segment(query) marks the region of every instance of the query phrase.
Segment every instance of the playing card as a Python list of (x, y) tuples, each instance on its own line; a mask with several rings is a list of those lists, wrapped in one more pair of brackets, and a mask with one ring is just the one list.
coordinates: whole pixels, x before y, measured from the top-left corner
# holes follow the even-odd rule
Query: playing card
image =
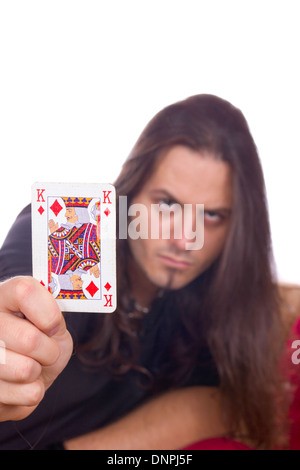
[(116, 308), (116, 216), (115, 187), (109, 184), (36, 183), (32, 186), (32, 235), (33, 257), (33, 276), (52, 293), (62, 311), (85, 312), (113, 312)]

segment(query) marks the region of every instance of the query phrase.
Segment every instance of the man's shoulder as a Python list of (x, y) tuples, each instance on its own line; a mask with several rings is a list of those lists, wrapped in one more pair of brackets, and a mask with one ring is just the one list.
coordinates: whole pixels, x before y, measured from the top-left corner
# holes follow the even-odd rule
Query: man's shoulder
[(16, 219), (13, 225), (10, 229), (0, 250), (0, 279), (4, 279), (18, 275), (32, 275), (32, 252), (31, 229), (31, 206), (27, 205), (21, 212)]
[(4, 248), (12, 242), (13, 242), (16, 237), (17, 239), (19, 235), (20, 239), (23, 235), (22, 230), (30, 231), (30, 236), (31, 234), (31, 205), (29, 204), (20, 212), (11, 228), (10, 229), (3, 244), (1, 249)]

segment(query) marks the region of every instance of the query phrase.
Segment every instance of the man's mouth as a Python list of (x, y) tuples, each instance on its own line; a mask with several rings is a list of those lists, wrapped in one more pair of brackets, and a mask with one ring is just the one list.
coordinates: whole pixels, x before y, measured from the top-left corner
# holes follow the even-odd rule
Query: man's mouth
[(167, 255), (159, 255), (159, 257), (163, 264), (169, 267), (180, 270), (184, 270), (188, 269), (191, 265), (191, 263), (176, 257)]

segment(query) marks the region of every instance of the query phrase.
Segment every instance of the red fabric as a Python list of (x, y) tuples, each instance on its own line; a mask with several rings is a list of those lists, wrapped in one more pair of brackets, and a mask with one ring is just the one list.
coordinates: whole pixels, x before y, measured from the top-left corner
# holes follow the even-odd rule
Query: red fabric
[(294, 339), (299, 340), (300, 338), (300, 316), (297, 321), (296, 321), (292, 330), (292, 337), (288, 347), (289, 349), (289, 355), (291, 367), (291, 383), (294, 388), (294, 391), (292, 403), (290, 409), (289, 417), (291, 422), (290, 443), (290, 448), (293, 450), (300, 450), (300, 364), (292, 364), (291, 356), (295, 349), (291, 349), (291, 344)]
[[(300, 364), (293, 364), (291, 357), (294, 351), (291, 347), (293, 340), (300, 340), (300, 316), (292, 328), (291, 337), (287, 345), (287, 355), (285, 364), (287, 365), (289, 380), (294, 388), (292, 401), (289, 413), (290, 423), (291, 421), (290, 438), (290, 450), (300, 450)], [(217, 437), (214, 438), (198, 441), (185, 448), (184, 450), (252, 450), (251, 448), (237, 441), (228, 439), (228, 438)]]
[(182, 450), (252, 450), (251, 448), (239, 442), (225, 438), (219, 437), (204, 440), (196, 442), (185, 448)]

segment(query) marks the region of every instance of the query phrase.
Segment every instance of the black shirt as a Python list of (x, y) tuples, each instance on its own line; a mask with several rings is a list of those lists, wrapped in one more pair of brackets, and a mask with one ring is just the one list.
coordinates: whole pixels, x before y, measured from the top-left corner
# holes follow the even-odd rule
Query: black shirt
[[(126, 414), (144, 400), (149, 394), (148, 389), (140, 385), (140, 373), (132, 370), (121, 376), (114, 377), (105, 367), (94, 369), (87, 368), (80, 360), (75, 347), (84, 341), (91, 331), (97, 327), (94, 313), (65, 313), (66, 324), (74, 340), (74, 352), (67, 366), (46, 393), (44, 398), (33, 414), (21, 421), (0, 423), (0, 449), (44, 449), (56, 442), (61, 442), (99, 428)], [(21, 213), (9, 232), (0, 252), (0, 281), (18, 275), (32, 275), (31, 224), (31, 213), (29, 205)], [(160, 308), (146, 315), (143, 327), (143, 337), (139, 362), (150, 370), (154, 375), (164, 361), (164, 352), (173, 338), (173, 332), (176, 327), (175, 321), (170, 322), (170, 314), (166, 312), (162, 300)], [(217, 373), (208, 351), (204, 351), (204, 359), (186, 385), (202, 385), (213, 386), (218, 384)], [(101, 323), (101, 314), (96, 314)]]

